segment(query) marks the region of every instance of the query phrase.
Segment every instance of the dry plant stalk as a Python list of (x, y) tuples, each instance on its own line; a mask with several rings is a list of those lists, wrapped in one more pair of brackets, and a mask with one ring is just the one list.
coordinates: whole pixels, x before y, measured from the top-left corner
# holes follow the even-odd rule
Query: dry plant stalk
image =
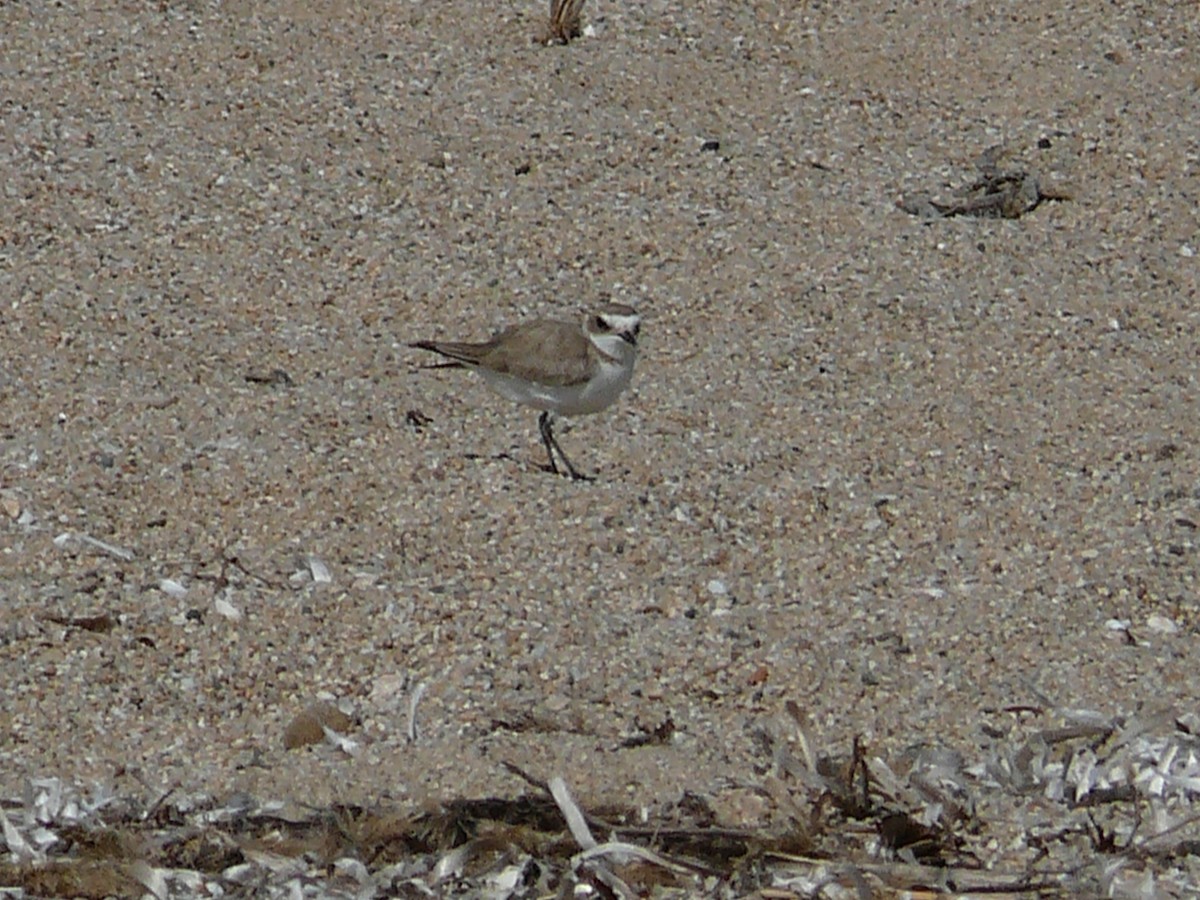
[(537, 42), (545, 44), (567, 44), (582, 34), (581, 14), (585, 0), (551, 0), (549, 20), (539, 32), (536, 37)]

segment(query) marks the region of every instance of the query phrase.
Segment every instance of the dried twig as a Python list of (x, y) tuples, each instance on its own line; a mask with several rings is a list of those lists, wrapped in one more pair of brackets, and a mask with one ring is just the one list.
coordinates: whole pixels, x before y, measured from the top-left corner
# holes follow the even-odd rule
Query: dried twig
[(65, 532), (54, 538), (54, 544), (59, 547), (64, 547), (73, 540), (77, 540), (105, 553), (125, 561), (131, 561), (135, 556), (133, 551), (101, 540), (80, 532)]
[(563, 815), (570, 831), (577, 844), (585, 851), (593, 849), (598, 845), (587, 824), (583, 813), (572, 797), (564, 780), (559, 776), (554, 776), (549, 783), (550, 792)]
[(550, 787), (546, 782), (542, 781), (526, 771), (516, 764), (510, 761), (505, 760), (500, 763), (503, 767), (532, 786), (547, 794), (550, 794)]
[(426, 690), (426, 682), (420, 682), (414, 689), (409, 701), (408, 710), (408, 719), (406, 733), (407, 738), (410, 743), (414, 743), (418, 740), (417, 717), (417, 712), (419, 704)]
[(690, 874), (697, 871), (703, 874), (708, 874), (710, 870), (700, 866), (691, 866), (671, 860), (642, 846), (620, 841), (610, 841), (584, 850), (573, 857), (573, 863), (577, 864), (601, 857), (610, 857), (618, 864), (626, 864), (635, 859), (658, 866), (677, 873)]
[(537, 43), (548, 44), (567, 44), (573, 39), (583, 35), (581, 14), (585, 0), (551, 0), (549, 18), (534, 38)]

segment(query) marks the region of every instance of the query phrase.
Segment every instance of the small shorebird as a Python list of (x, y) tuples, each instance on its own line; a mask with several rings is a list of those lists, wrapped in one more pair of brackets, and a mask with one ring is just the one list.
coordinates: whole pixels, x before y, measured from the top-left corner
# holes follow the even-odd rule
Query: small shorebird
[(597, 413), (611, 405), (631, 381), (641, 318), (634, 308), (619, 304), (607, 304), (588, 314), (582, 325), (562, 321), (541, 319), (514, 325), (482, 343), (419, 341), (408, 346), (435, 352), (451, 360), (428, 368), (464, 367), (477, 371), (494, 391), (511, 400), (540, 410), (539, 431), (548, 455), (550, 471), (559, 474), (555, 451), (573, 479), (587, 479), (572, 464), (552, 433), (554, 415), (570, 416)]

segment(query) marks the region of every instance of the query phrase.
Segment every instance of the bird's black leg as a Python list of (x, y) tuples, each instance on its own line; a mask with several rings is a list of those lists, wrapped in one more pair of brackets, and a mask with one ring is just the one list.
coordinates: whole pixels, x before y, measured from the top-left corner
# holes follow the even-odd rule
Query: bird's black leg
[(554, 452), (556, 451), (566, 467), (571, 478), (575, 480), (590, 481), (594, 479), (579, 472), (573, 465), (553, 435), (552, 426), (552, 417), (548, 411), (544, 411), (539, 418), (539, 429), (549, 456), (551, 471), (558, 475), (558, 469), (555, 463)]
[(540, 415), (538, 421), (540, 434), (547, 452), (549, 461), (549, 470), (555, 474), (559, 474), (554, 455), (554, 448), (556, 445), (552, 435), (550, 413), (544, 410)]

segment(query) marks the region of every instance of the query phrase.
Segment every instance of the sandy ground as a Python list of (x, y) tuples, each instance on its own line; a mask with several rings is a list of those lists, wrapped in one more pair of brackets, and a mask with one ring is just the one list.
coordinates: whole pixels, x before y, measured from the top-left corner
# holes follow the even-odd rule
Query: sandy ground
[[(325, 803), (516, 794), (526, 787), (499, 763), (567, 777), (579, 797), (664, 807), (695, 791), (732, 824), (766, 821), (771, 804), (745, 785), (771, 765), (760, 738), (795, 702), (822, 751), (846, 753), (855, 734), (881, 756), (938, 743), (975, 758), (1027, 708), (1115, 715), (1198, 708), (1196, 545), (1200, 474), (1195, 372), (1200, 303), (1200, 23), (1191, 4), (893, 4), (662, 2), (588, 5), (589, 35), (565, 48), (532, 45), (543, 4), (361, 2), (314, 14), (309, 4), (165, 2), (0, 4), (0, 683), (0, 791), (16, 796), (28, 775), (51, 774), (152, 797), (165, 790)], [(635, 384), (614, 408), (561, 431), (562, 445), (597, 481), (577, 484), (544, 472), (533, 412), (507, 404), (466, 373), (424, 371), (411, 339), (479, 337), (532, 315), (571, 317), (605, 298), (636, 305), (646, 317)], [(996, 145), (1063, 194), (1017, 219), (919, 219), (895, 204), (914, 191), (949, 199), (977, 178), (979, 156)], [(320, 696), (357, 716), (355, 755), (327, 745), (284, 751), (286, 724)], [(71, 619), (108, 615), (97, 632)], [(419, 685), (415, 742), (406, 732)]]

